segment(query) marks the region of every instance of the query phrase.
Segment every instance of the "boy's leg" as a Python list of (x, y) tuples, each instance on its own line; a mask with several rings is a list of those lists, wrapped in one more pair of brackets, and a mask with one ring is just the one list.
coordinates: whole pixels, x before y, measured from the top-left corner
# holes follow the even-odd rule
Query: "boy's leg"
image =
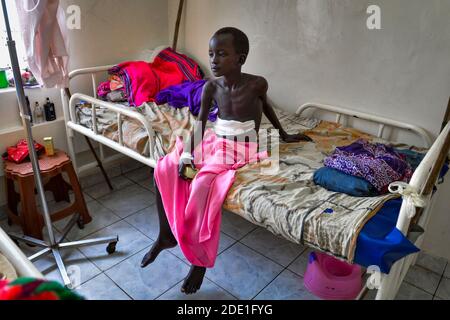
[(141, 263), (141, 267), (143, 268), (152, 263), (156, 259), (160, 252), (166, 249), (172, 248), (176, 246), (177, 242), (171, 230), (164, 208), (162, 201), (161, 195), (157, 186), (155, 182), (156, 198), (156, 202), (159, 220), (159, 226), (160, 226), (158, 239), (157, 239), (152, 247), (149, 251), (144, 257)]
[[(166, 249), (172, 248), (176, 246), (177, 242), (171, 230), (163, 205), (161, 196), (158, 188), (155, 182), (156, 202), (159, 220), (160, 229), (158, 238), (150, 250), (144, 257), (141, 263), (141, 267), (143, 268), (149, 265), (156, 259), (160, 252)], [(181, 291), (187, 294), (192, 294), (197, 292), (200, 288), (202, 284), (204, 276), (206, 272), (206, 268), (192, 265), (190, 270), (183, 283)]]

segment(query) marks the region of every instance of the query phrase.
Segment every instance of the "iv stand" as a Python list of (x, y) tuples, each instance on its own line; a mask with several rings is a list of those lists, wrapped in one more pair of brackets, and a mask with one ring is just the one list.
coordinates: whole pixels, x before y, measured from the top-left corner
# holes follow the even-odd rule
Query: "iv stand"
[(68, 287), (72, 286), (60, 252), (61, 249), (66, 249), (108, 243), (107, 252), (110, 254), (115, 253), (116, 245), (119, 240), (118, 236), (62, 243), (67, 235), (78, 220), (79, 214), (74, 215), (74, 216), (64, 229), (63, 235), (58, 241), (56, 240), (48, 207), (45, 196), (38, 159), (33, 143), (31, 123), (31, 115), (26, 112), (31, 112), (25, 108), (26, 102), (17, 54), (15, 42), (12, 38), (10, 26), (6, 4), (6, 0), (1, 0), (7, 34), (7, 42), (16, 89), (16, 93), (19, 105), (20, 115), (26, 132), (28, 148), (34, 174), (35, 182), (39, 197), (43, 210), (43, 215), (49, 238), (48, 242), (22, 235), (8, 234), (12, 239), (18, 241), (22, 241), (28, 244), (40, 247), (42, 250), (28, 258), (32, 262), (52, 253), (63, 280), (64, 284)]

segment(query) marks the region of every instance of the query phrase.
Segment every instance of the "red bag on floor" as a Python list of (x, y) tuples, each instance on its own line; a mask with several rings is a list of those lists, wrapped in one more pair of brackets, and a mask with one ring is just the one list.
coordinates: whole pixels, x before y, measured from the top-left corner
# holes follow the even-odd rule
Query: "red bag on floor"
[[(7, 148), (7, 152), (3, 154), (3, 160), (6, 160), (20, 164), (21, 163), (28, 159), (29, 153), (27, 142), (26, 140), (20, 140), (16, 146), (9, 147)], [(34, 141), (34, 147), (38, 155), (43, 151), (45, 150), (44, 146)]]

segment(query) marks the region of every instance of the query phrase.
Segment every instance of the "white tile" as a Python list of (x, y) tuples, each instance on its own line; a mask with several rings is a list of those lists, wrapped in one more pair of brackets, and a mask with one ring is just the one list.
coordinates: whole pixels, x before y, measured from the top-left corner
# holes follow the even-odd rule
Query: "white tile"
[(215, 264), (214, 268), (207, 270), (206, 277), (239, 299), (252, 299), (276, 277), (284, 268), (256, 252), (241, 244), (237, 243), (219, 255)]
[(446, 278), (442, 278), (442, 279), (439, 285), (438, 289), (436, 293), (436, 296), (445, 300), (450, 300), (450, 279)]
[[(80, 186), (81, 184), (82, 188), (86, 188), (105, 181), (105, 179), (103, 175), (100, 170), (101, 169), (96, 169), (94, 172), (86, 176), (79, 178)], [(105, 169), (106, 172), (109, 178), (110, 179), (117, 176), (121, 174), (121, 171), (120, 166), (116, 166), (109, 168)]]
[(82, 296), (87, 300), (130, 300), (130, 297), (125, 294), (113, 281), (104, 274), (100, 274), (100, 275), (89, 281), (76, 290), (76, 292)]
[(295, 274), (288, 270), (285, 270), (271, 283), (259, 294), (256, 296), (255, 300), (321, 300), (308, 291), (308, 289), (304, 285), (304, 279)]
[(267, 230), (262, 228), (258, 228), (252, 232), (241, 240), (240, 242), (248, 246), (258, 252), (280, 264), (286, 267), (296, 259), (305, 249), (302, 245), (298, 245), (276, 236)]
[(102, 182), (93, 186), (84, 189), (84, 192), (88, 194), (91, 198), (98, 199), (102, 197), (115, 191), (123, 189), (123, 188), (131, 185), (135, 183), (132, 181), (125, 177), (121, 175), (110, 179), (111, 184), (114, 190), (110, 190), (108, 185), (106, 182)]
[(145, 268), (141, 268), (140, 263), (147, 250), (146, 249), (110, 269), (105, 273), (129, 295), (134, 299), (139, 300), (146, 300), (155, 299), (181, 281), (189, 273), (189, 267), (177, 258), (167, 251), (163, 251), (154, 262)]
[(156, 300), (236, 300), (236, 298), (215, 284), (211, 281), (205, 278), (200, 289), (197, 293), (188, 295), (182, 293), (180, 289), (183, 283), (183, 281), (180, 282), (173, 287)]
[(140, 231), (146, 236), (153, 240), (157, 240), (159, 233), (159, 220), (157, 211), (156, 204), (154, 204), (124, 219), (133, 226)]
[(420, 289), (415, 287), (407, 282), (403, 282), (395, 299), (398, 300), (432, 300), (433, 297), (434, 296)]
[(309, 256), (311, 252), (314, 252), (314, 250), (310, 248), (308, 248), (290, 265), (289, 264), (288, 269), (301, 276), (304, 276), (305, 273), (308, 265), (309, 260)]
[(412, 266), (409, 270), (405, 278), (405, 281), (413, 285), (418, 288), (422, 289), (428, 293), (434, 295), (439, 283), (441, 276), (435, 273), (423, 268), (419, 266)]
[(223, 210), (222, 214), (221, 231), (234, 239), (239, 240), (257, 228), (257, 226), (249, 222), (236, 214)]
[(125, 218), (155, 203), (155, 196), (152, 192), (137, 185), (132, 185), (120, 190), (116, 191), (103, 197), (98, 200), (102, 205), (114, 211), (116, 214), (122, 218)]
[[(95, 200), (87, 203), (88, 210), (92, 218), (92, 222), (85, 224), (83, 229), (79, 229), (78, 225), (76, 223), (68, 234), (67, 238), (74, 241), (85, 237), (104, 228), (113, 224), (122, 219), (119, 217), (110, 210), (101, 205), (100, 203)], [(62, 233), (64, 228), (67, 224), (72, 218), (71, 216), (64, 219), (54, 223), (55, 228)]]
[(418, 258), (416, 264), (436, 273), (439, 275), (442, 275), (446, 266), (447, 262), (447, 260), (443, 258), (437, 257), (435, 257), (429, 254), (422, 252), (418, 254)]
[(99, 245), (81, 248), (80, 251), (86, 256), (99, 268), (103, 271), (108, 269), (124, 260), (143, 249), (151, 245), (152, 241), (126, 222), (124, 221), (120, 221), (89, 236), (90, 239), (100, 237), (119, 236), (119, 242), (117, 243), (116, 252), (110, 255), (106, 251), (107, 245)]

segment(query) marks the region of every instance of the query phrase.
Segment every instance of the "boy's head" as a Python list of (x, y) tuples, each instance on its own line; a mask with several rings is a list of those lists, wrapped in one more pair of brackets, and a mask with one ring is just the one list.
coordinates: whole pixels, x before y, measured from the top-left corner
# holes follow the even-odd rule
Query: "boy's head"
[(210, 41), (209, 52), (211, 69), (215, 76), (221, 76), (237, 69), (240, 69), (246, 61), (249, 51), (249, 41), (247, 36), (243, 32), (236, 28), (231, 27), (227, 27), (219, 30), (214, 34)]

